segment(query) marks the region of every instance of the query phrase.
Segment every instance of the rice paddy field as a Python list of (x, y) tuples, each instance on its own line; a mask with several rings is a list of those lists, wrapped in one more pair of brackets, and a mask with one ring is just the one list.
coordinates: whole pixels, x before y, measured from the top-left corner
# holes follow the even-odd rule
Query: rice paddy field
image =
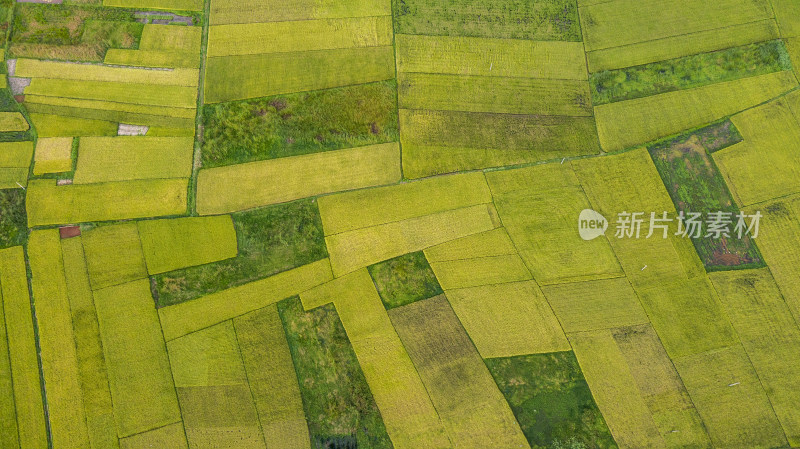
[(0, 374), (0, 449), (800, 449), (800, 4), (793, 0), (113, 0), (0, 0)]

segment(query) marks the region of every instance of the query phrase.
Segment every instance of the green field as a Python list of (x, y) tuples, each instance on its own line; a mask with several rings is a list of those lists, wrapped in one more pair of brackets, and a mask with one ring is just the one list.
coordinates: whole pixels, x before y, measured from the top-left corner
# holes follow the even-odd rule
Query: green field
[(25, 211), (25, 191), (18, 188), (10, 189), (0, 190), (0, 223), (0, 248), (5, 248), (22, 244), (27, 238), (27, 217)]
[(190, 178), (193, 152), (193, 143), (191, 138), (127, 137), (85, 137), (80, 139), (79, 152), (74, 178), (75, 184), (82, 184), (149, 179), (182, 178)]
[(391, 15), (390, 3), (384, 0), (354, 0), (346, 3), (336, 2), (321, 2), (317, 0), (302, 0), (289, 4), (282, 0), (253, 1), (241, 2), (229, 0), (217, 0), (211, 4), (210, 19), (212, 24), (245, 23), (291, 21), (318, 19), (330, 19), (354, 17), (386, 16)]
[(269, 97), (243, 101), (206, 105), (203, 109), (203, 123), (204, 129), (202, 153), (203, 166), (207, 168), (374, 144), (398, 141), (397, 116), (397, 94), (394, 82), (383, 82), (317, 91)]
[(387, 310), (421, 300), (433, 297), (443, 293), (442, 289), (427, 260), (422, 252), (416, 252), (394, 258), (368, 267), (369, 272), (374, 282), (380, 296)]

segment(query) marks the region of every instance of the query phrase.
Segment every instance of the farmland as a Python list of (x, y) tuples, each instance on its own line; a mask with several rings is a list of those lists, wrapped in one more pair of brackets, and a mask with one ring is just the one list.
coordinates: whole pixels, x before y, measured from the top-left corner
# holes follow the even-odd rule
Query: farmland
[(487, 449), (800, 448), (800, 82), (800, 8), (795, 0), (77, 0), (1, 0), (0, 10), (0, 383), (0, 447), (12, 449)]

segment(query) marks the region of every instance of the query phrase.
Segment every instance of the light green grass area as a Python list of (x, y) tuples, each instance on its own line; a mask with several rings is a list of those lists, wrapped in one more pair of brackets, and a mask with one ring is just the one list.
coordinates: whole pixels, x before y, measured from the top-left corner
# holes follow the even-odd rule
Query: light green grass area
[(272, 305), (233, 319), (237, 338), (254, 403), (257, 410), (267, 447), (285, 447), (289, 449), (310, 449), (310, 437), (297, 377), (283, 324), (276, 305)]
[(191, 176), (193, 149), (193, 139), (177, 137), (122, 137), (85, 137), (80, 139), (79, 154), (74, 179), (75, 184), (83, 184), (142, 179), (177, 178), (187, 178)]
[(395, 142), (327, 152), (200, 170), (197, 183), (197, 212), (202, 215), (233, 212), (322, 194), (395, 183), (400, 180), (400, 148)]
[(237, 240), (233, 222), (230, 216), (215, 216), (211, 217), (192, 217), (158, 220), (148, 220), (137, 223), (147, 269), (149, 274), (157, 274), (197, 265), (201, 265), (235, 257), (237, 253)]
[(198, 80), (198, 70), (178, 69), (168, 71), (158, 71), (134, 68), (111, 67), (98, 64), (81, 64), (53, 61), (45, 61), (33, 59), (18, 59), (15, 71), (16, 76), (31, 78), (47, 78), (69, 80), (80, 80), (102, 82), (115, 82), (181, 86), (197, 86)]
[(75, 343), (75, 336), (70, 309), (61, 248), (58, 230), (34, 231), (30, 237), (28, 248), (29, 263), (32, 275), (31, 286), (36, 315), (43, 381), (46, 386), (47, 414), (50, 425), (50, 432), (53, 443), (69, 447), (86, 447), (89, 443), (84, 406), (81, 390), (78, 361)]
[(368, 267), (369, 272), (387, 310), (396, 307), (402, 306), (417, 301), (433, 297), (443, 293), (442, 289), (423, 252), (416, 252), (394, 258)]
[(31, 113), (31, 120), (38, 133), (39, 137), (56, 137), (63, 136), (67, 137), (80, 136), (116, 136), (119, 124), (110, 121), (87, 119), (76, 117), (68, 117), (51, 114)]
[(483, 1), (469, 0), (459, 0), (442, 3), (430, 0), (406, 0), (393, 3), (395, 19), (395, 32), (399, 34), (446, 35), (516, 39), (526, 39), (536, 41), (581, 41), (581, 35), (576, 1), (566, 0), (550, 0), (533, 3), (522, 1), (507, 2), (500, 0)]
[(38, 357), (34, 329), (34, 321), (28, 289), (25, 256), (22, 245), (11, 248), (0, 250), (0, 293), (2, 297), (5, 331), (8, 340), (9, 360), (13, 385), (13, 403), (15, 407), (17, 429), (20, 446), (38, 449), (48, 448), (48, 431), (45, 420)]
[(769, 448), (787, 446), (787, 441), (770, 403), (745, 351), (738, 345), (675, 360), (675, 365), (697, 410), (705, 425), (714, 447), (734, 447)]
[(264, 23), (247, 23), (212, 26), (209, 30), (209, 40), (208, 57), (255, 54), (310, 51), (365, 47), (372, 47), (392, 45), (392, 18), (388, 16), (374, 16), (337, 19), (268, 22)]
[(784, 71), (732, 81), (719, 83), (707, 86), (667, 93), (631, 100), (597, 106), (594, 110), (601, 144), (605, 151), (619, 150), (658, 139), (709, 123), (767, 101), (796, 87), (797, 81), (792, 72)]
[(393, 448), (392, 444), (361, 368), (334, 306), (330, 304), (305, 312), (298, 297), (281, 301), (277, 306), (286, 336), (303, 399), (302, 403), (308, 420), (308, 425), (312, 447), (321, 448), (338, 445), (375, 448)]
[(209, 58), (206, 63), (205, 102), (211, 103), (261, 97), (294, 92), (317, 90), (387, 80), (395, 77), (393, 50), (391, 46), (312, 51), (296, 53), (276, 53), (253, 55), (243, 55)]
[(594, 400), (573, 352), (555, 352), (552, 353), (488, 359), (485, 362), (495, 381), (508, 402), (528, 441), (533, 448), (557, 447), (583, 447), (614, 448), (616, 444)]
[(89, 278), (93, 290), (147, 278), (147, 273), (137, 225), (133, 223), (123, 224), (99, 227), (85, 232), (81, 239), (83, 243)]
[(113, 402), (118, 436), (125, 437), (179, 421), (181, 417), (163, 337), (159, 324), (159, 320), (150, 292), (149, 280), (139, 280), (94, 291), (94, 298), (108, 371), (110, 389)]
[(26, 203), (30, 226), (115, 220), (148, 217), (153, 217), (185, 214), (187, 206), (187, 179), (155, 179), (82, 185), (57, 186), (55, 180), (32, 180), (28, 188)]
[(230, 0), (217, 0), (211, 3), (210, 20), (212, 25), (238, 23), (294, 21), (316, 19), (329, 19), (355, 17), (388, 16), (392, 14), (390, 3), (385, 0), (354, 0), (346, 3), (316, 0), (303, 0), (287, 3), (282, 0), (247, 0), (246, 2)]
[(202, 163), (205, 168), (369, 145), (398, 141), (397, 94), (395, 81), (388, 81), (316, 91), (274, 96), (250, 100), (207, 105), (203, 109), (203, 124)]
[[(479, 354), (444, 295), (392, 309), (387, 313), (429, 393), (432, 403), (436, 407), (443, 425), (454, 447), (465, 445), (511, 447), (525, 447), (526, 439), (509, 406)], [(463, 407), (464, 401), (470, 403), (471, 407)]]

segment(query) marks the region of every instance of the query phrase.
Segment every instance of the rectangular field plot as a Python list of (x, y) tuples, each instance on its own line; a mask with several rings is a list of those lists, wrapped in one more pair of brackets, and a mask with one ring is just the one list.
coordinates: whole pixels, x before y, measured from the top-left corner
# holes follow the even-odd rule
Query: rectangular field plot
[(201, 265), (237, 256), (237, 239), (231, 216), (214, 216), (212, 217), (191, 217), (160, 220), (150, 220), (142, 221), (137, 224), (141, 239), (144, 256), (149, 274), (156, 274), (196, 265)]
[(349, 85), (381, 81), (394, 78), (395, 74), (393, 48), (389, 46), (310, 51), (295, 53), (276, 53), (227, 56), (207, 59), (205, 94), (205, 102), (214, 103), (302, 91), (318, 90)]
[(302, 0), (289, 3), (282, 0), (248, 0), (244, 2), (229, 0), (213, 0), (211, 4), (210, 19), (212, 25), (260, 22), (269, 22), (294, 21), (316, 19), (326, 19), (379, 16), (392, 16), (391, 3), (386, 0), (353, 0), (345, 3), (327, 0)]
[(55, 173), (68, 172), (73, 169), (72, 151), (73, 151), (73, 137), (49, 138), (44, 137), (37, 139), (36, 150), (34, 158), (34, 175), (40, 175), (46, 173)]
[(94, 290), (147, 278), (147, 272), (139, 234), (136, 224), (132, 223), (127, 223), (101, 227), (84, 232), (81, 239), (84, 247), (89, 279)]
[(64, 137), (87, 136), (116, 136), (118, 131), (118, 124), (107, 120), (99, 120), (87, 119), (76, 117), (66, 117), (53, 114), (35, 113), (30, 113), (31, 121), (36, 129), (39, 137)]
[(80, 140), (79, 155), (74, 180), (75, 184), (80, 184), (141, 179), (176, 178), (187, 178), (191, 176), (193, 149), (193, 138), (145, 137), (98, 137), (92, 138), (86, 137)]
[(400, 180), (400, 150), (396, 142), (321, 153), (207, 169), (199, 172), (197, 184), (197, 209), (199, 214), (216, 214), (236, 211), (339, 191), (393, 183)]
[(591, 207), (570, 164), (547, 164), (534, 167), (487, 173), (487, 179), (494, 195), (500, 217), (535, 279), (541, 284), (549, 284), (620, 276), (622, 272), (607, 239), (597, 239), (589, 242), (582, 240), (576, 231), (576, 220), (582, 210)]
[(512, 255), (517, 253), (515, 246), (505, 228), (498, 228), (493, 230), (457, 239), (426, 249), (425, 254), (429, 262), (440, 262), (460, 260), (465, 258), (465, 254), (471, 257), (487, 257), (508, 255)]
[(303, 306), (307, 310), (333, 302), (343, 325), (382, 417), (394, 447), (398, 449), (426, 447), (431, 448), (447, 448), (452, 447), (439, 416), (413, 363), (396, 332), (367, 270), (363, 269), (329, 282), (300, 295)]
[(142, 31), (139, 44), (139, 49), (156, 50), (179, 50), (183, 49), (189, 51), (196, 49), (200, 49), (202, 38), (202, 27), (198, 26), (165, 26), (153, 24), (145, 24)]
[(106, 81), (72, 80), (40, 78), (34, 78), (29, 87), (25, 91), (27, 95), (36, 95), (82, 99), (87, 100), (97, 100), (144, 105), (187, 108), (194, 108), (196, 104), (196, 89), (188, 86), (160, 85)]
[(184, 69), (177, 69), (168, 71), (133, 68), (113, 67), (96, 64), (82, 64), (53, 61), (46, 61), (31, 59), (18, 59), (15, 68), (15, 75), (19, 77), (34, 78), (43, 78), (67, 80), (79, 80), (99, 82), (111, 82), (134, 83), (157, 85), (184, 86), (198, 86), (198, 70)]
[(570, 348), (558, 321), (538, 286), (532, 281), (489, 285), (447, 291), (448, 300), (472, 341), (483, 358), (505, 357), (537, 353), (545, 353), (569, 350)]
[(372, 17), (279, 22), (255, 23), (212, 26), (209, 31), (209, 44), (208, 57), (213, 57), (252, 54), (295, 52), (346, 48), (392, 46), (392, 22), (389, 16)]
[(526, 440), (509, 406), (445, 297), (440, 296), (393, 309), (388, 314), (431, 397), (432, 402), (439, 412), (441, 420), (454, 446), (466, 445), (512, 447), (525, 446)]
[(378, 292), (387, 310), (421, 300), (433, 297), (443, 293), (442, 289), (423, 252), (414, 252), (391, 259), (369, 266), (368, 270)]
[(106, 54), (104, 60), (104, 64), (127, 66), (155, 68), (180, 68), (199, 69), (201, 64), (199, 52), (195, 51), (155, 50), (149, 50), (141, 49), (137, 50), (119, 49), (109, 49)]
[(736, 447), (765, 448), (782, 447), (787, 445), (786, 439), (762, 386), (748, 359), (747, 355), (740, 344), (730, 347), (674, 360), (675, 365), (698, 412), (704, 423), (714, 447)]
[[(180, 128), (191, 128), (194, 120), (190, 116), (194, 114), (194, 109), (184, 109), (156, 106), (150, 106), (102, 101), (30, 95), (26, 107), (31, 113), (57, 115), (69, 118), (110, 121), (114, 123), (122, 123), (145, 126), (158, 126)], [(114, 132), (109, 135), (116, 135), (116, 130)]]
[(762, 383), (773, 408), (791, 445), (797, 445), (800, 440), (800, 414), (796, 406), (800, 392), (795, 376), (798, 369), (798, 361), (795, 355), (800, 351), (800, 331), (775, 282), (767, 269), (711, 273), (710, 278), (728, 315), (741, 340), (754, 369)]
[(24, 116), (19, 112), (0, 112), (0, 132), (7, 132), (24, 131), (28, 130), (30, 126)]
[(664, 3), (657, 0), (617, 0), (580, 7), (580, 12), (584, 42), (588, 51), (620, 46), (665, 38), (723, 27), (748, 23), (771, 18), (772, 12), (768, 1), (728, 0), (718, 0), (711, 9), (702, 0), (678, 0), (670, 3), (669, 8), (664, 8)]
[(167, 10), (190, 11), (202, 11), (204, 3), (200, 0), (102, 0), (103, 6), (111, 7), (132, 8), (159, 9)]
[(792, 72), (784, 71), (737, 80), (615, 103), (601, 105), (594, 108), (601, 145), (605, 151), (620, 150), (671, 135), (692, 128), (709, 123), (772, 99), (796, 87), (797, 83)]
[(797, 97), (796, 92), (778, 100), (733, 116), (731, 120), (744, 138), (744, 142), (716, 152), (713, 156), (739, 206), (745, 206), (800, 192), (800, 185), (797, 180), (800, 175), (800, 117), (795, 117), (789, 106), (790, 97)]
[(15, 408), (16, 427), (13, 431), (17, 434), (20, 447), (43, 449), (48, 447), (48, 439), (44, 411), (38, 359), (30, 297), (28, 291), (27, 278), (23, 247), (17, 246), (0, 250), (0, 296), (2, 296), (2, 313), (4, 320), (4, 330), (8, 343), (8, 356), (11, 379), (13, 383), (13, 396), (8, 397), (9, 401)]
[(531, 275), (522, 259), (517, 254), (481, 257), (470, 257), (467, 252), (464, 259), (438, 262), (431, 264), (437, 278), (445, 290), (503, 283), (523, 281), (532, 279)]
[(30, 184), (26, 201), (29, 222), (31, 226), (125, 219), (185, 214), (187, 205), (187, 179), (158, 179), (103, 183), (84, 185), (57, 186), (55, 180), (33, 180)]

